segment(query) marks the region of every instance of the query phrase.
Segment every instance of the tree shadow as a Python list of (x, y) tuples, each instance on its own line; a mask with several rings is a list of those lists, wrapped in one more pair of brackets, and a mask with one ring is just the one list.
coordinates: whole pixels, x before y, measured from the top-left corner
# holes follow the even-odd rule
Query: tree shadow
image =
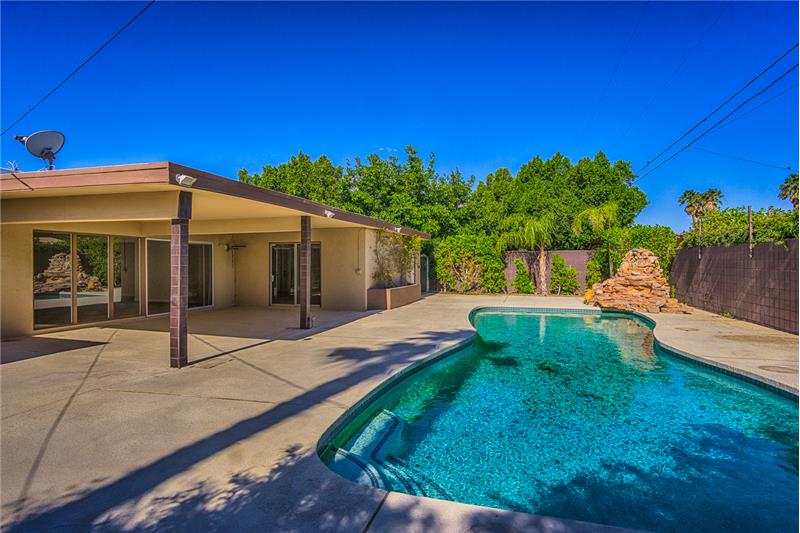
[(77, 340), (64, 338), (42, 337), (21, 337), (21, 338), (10, 340), (4, 340), (0, 345), (0, 364), (6, 364), (69, 351), (89, 347), (98, 346), (105, 343), (99, 341)]
[[(300, 415), (305, 411), (321, 403), (336, 404), (331, 398), (363, 382), (387, 375), (394, 368), (403, 367), (436, 351), (445, 343), (452, 342), (468, 337), (473, 332), (464, 330), (447, 332), (430, 332), (411, 341), (403, 340), (371, 350), (343, 347), (334, 348), (330, 355), (334, 358), (357, 360), (357, 364), (347, 373), (323, 383), (303, 388), (296, 396), (279, 403), (264, 411), (171, 452), (150, 463), (131, 470), (122, 476), (101, 486), (64, 494), (54, 503), (40, 503), (33, 501), (20, 501), (12, 503), (18, 511), (15, 521), (6, 525), (5, 530), (9, 532), (39, 530), (67, 525), (78, 525), (88, 527), (125, 504), (139, 500), (160, 484), (188, 470), (200, 462), (247, 438)], [(319, 484), (316, 476), (311, 476), (300, 479), (284, 479), (293, 492), (283, 491), (284, 496), (288, 497), (290, 508), (266, 509), (277, 518), (289, 522), (298, 516), (300, 526), (303, 518), (310, 520), (309, 515), (297, 515), (296, 506), (305, 506), (305, 486), (314, 487)], [(180, 506), (192, 509), (192, 504), (199, 505), (208, 498), (208, 487), (197, 487), (173, 496), (190, 502)], [(313, 528), (318, 529), (327, 523), (329, 510), (316, 517)], [(229, 495), (234, 510), (245, 505), (242, 495)], [(298, 458), (290, 456), (290, 463), (283, 467), (284, 471), (299, 471)], [(234, 481), (246, 487), (255, 483), (243, 473)], [(317, 442), (305, 443), (307, 449), (313, 450)], [(343, 514), (349, 518), (351, 514), (345, 509)], [(299, 424), (304, 423), (301, 418), (293, 422)], [(321, 501), (318, 508), (324, 508), (325, 503)], [(269, 529), (269, 521), (261, 525)], [(314, 454), (314, 460), (324, 467)], [(326, 429), (320, 427), (319, 436)], [(240, 472), (247, 472), (246, 464)]]

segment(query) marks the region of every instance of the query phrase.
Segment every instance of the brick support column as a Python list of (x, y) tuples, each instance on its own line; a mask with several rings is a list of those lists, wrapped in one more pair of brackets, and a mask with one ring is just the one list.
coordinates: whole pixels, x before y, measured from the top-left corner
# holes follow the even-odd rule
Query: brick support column
[(170, 367), (175, 368), (180, 368), (188, 364), (188, 266), (189, 234), (188, 227), (191, 214), (191, 193), (182, 191), (179, 196), (178, 218), (171, 219), (170, 270), (170, 322), (169, 326), (170, 340)]
[(311, 278), (310, 257), (311, 259), (311, 220), (309, 216), (301, 216), (299, 259), (299, 285), (300, 307), (300, 329), (306, 329), (310, 328), (310, 300)]

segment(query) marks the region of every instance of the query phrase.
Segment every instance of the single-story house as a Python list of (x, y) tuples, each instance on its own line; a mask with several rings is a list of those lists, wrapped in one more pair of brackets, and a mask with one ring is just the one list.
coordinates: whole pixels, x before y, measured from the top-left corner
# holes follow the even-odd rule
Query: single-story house
[[(128, 318), (169, 314), (171, 367), (187, 364), (187, 313), (192, 310), (236, 306), (295, 306), (298, 310), (298, 327), (312, 327), (315, 305), (323, 309), (360, 310), (382, 306), (381, 291), (370, 292), (379, 277), (378, 241), (388, 233), (429, 239), (429, 235), (383, 221), (169, 162), (31, 172), (13, 172), (0, 175), (0, 267), (1, 285), (0, 333), (4, 339)], [(405, 285), (394, 300), (409, 301), (420, 298), (419, 262), (417, 257), (407, 273), (397, 273)]]

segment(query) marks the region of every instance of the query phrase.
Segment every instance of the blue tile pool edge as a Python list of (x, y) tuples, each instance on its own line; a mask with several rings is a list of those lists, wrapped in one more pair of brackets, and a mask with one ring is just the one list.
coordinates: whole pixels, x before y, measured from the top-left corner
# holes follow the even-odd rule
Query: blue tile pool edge
[[(480, 306), (472, 309), (467, 317), (474, 327), (474, 318), (481, 313), (552, 314), (562, 314), (608, 316), (623, 316), (637, 320), (653, 331), (654, 337), (654, 345), (665, 354), (745, 382), (791, 400), (798, 401), (798, 392), (784, 385), (766, 378), (707, 359), (697, 355), (681, 351), (662, 342), (655, 336), (656, 321), (640, 313), (620, 310), (528, 307)], [(375, 399), (384, 394), (407, 378), (436, 362), (473, 343), (477, 332), (473, 332), (470, 336), (411, 364), (397, 372), (381, 383), (343, 413), (322, 435), (318, 441), (316, 449), (317, 454), (322, 457), (331, 445), (331, 441), (369, 406)]]

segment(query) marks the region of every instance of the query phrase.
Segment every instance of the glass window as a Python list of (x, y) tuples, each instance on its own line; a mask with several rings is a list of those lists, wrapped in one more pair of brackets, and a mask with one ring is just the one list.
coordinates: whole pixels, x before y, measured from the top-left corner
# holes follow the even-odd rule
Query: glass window
[(165, 313), (169, 312), (170, 300), (170, 241), (147, 240), (147, 314), (154, 314)]
[(77, 266), (76, 264), (77, 316), (78, 323), (96, 322), (108, 319), (108, 305), (109, 301), (108, 286), (108, 236), (95, 236), (77, 235), (76, 240)]
[[(147, 311), (149, 315), (169, 312), (170, 302), (170, 241), (147, 240)], [(203, 243), (190, 243), (188, 258), (188, 308), (207, 306), (213, 305), (212, 290), (213, 271), (212, 258), (212, 245)]]
[(113, 239), (113, 263), (114, 267), (113, 300), (113, 318), (121, 318), (139, 315), (140, 302), (139, 295), (140, 291), (139, 268), (139, 253), (138, 238), (117, 237)]
[(189, 243), (188, 272), (188, 307), (212, 306), (212, 244)]
[(71, 283), (72, 279), (71, 260), (71, 238), (69, 234), (34, 231), (33, 235), (34, 265), (33, 271), (34, 299), (34, 328), (37, 329), (70, 324), (72, 319), (71, 312)]
[[(299, 263), (300, 251), (299, 244), (273, 244), (272, 249), (272, 270), (271, 274), (272, 282), (272, 304), (298, 304), (300, 296), (299, 291), (300, 284), (299, 279)], [(310, 304), (315, 305), (321, 305), (321, 245), (312, 243), (311, 248), (311, 289)]]

